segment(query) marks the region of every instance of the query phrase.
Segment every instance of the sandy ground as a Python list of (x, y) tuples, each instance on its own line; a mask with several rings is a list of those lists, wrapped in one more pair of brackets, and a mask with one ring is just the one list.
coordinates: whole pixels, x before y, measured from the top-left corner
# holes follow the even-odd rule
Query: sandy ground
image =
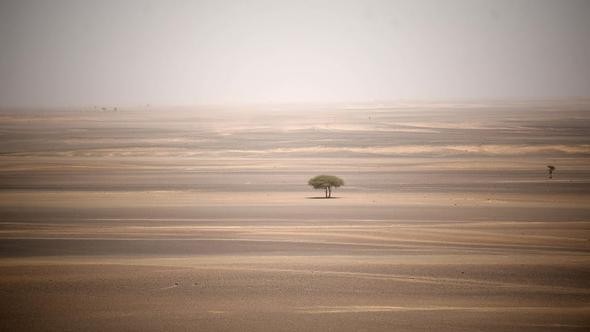
[[(286, 331), (301, 330), (342, 331), (590, 331), (590, 112), (578, 104), (516, 105), (475, 105), (469, 107), (450, 106), (361, 109), (357, 107), (272, 110), (245, 112), (238, 110), (200, 110), (96, 112), (3, 112), (0, 123), (0, 330), (14, 331), (195, 330)], [(346, 186), (335, 191), (336, 198), (326, 200), (305, 185), (308, 178), (324, 171), (344, 177)], [(551, 181), (544, 174), (547, 163), (558, 167)]]

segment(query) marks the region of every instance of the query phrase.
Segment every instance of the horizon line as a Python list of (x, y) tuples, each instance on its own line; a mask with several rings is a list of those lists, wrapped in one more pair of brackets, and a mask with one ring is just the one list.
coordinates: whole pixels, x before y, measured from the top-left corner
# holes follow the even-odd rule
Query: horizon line
[(483, 103), (498, 104), (555, 103), (590, 103), (590, 96), (573, 96), (571, 97), (535, 97), (525, 98), (517, 97), (495, 98), (437, 98), (427, 99), (405, 98), (386, 100), (328, 101), (260, 101), (238, 102), (211, 102), (189, 103), (118, 103), (57, 105), (0, 105), (0, 111), (53, 111), (57, 110), (102, 111), (145, 110), (158, 110), (164, 108), (176, 109), (185, 108), (215, 108), (268, 107), (283, 107), (296, 106), (319, 107), (323, 106), (340, 107), (360, 107), (385, 108), (413, 104), (417, 106), (431, 104), (462, 104), (466, 105)]

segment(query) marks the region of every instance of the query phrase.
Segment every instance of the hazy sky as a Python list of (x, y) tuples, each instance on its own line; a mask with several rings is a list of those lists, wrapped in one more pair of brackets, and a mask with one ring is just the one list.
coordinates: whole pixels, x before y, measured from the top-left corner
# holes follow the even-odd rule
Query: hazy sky
[(53, 0), (0, 0), (0, 106), (66, 106), (89, 105), (111, 106), (157, 104), (179, 105), (184, 104), (260, 102), (304, 102), (389, 101), (402, 99), (515, 98), (590, 97), (590, 1), (548, 0), (380, 1), (237, 0), (233, 1)]

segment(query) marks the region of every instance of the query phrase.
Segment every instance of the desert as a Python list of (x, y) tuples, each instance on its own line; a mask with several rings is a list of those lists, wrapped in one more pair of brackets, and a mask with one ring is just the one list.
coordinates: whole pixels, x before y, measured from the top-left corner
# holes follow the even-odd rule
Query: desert
[[(590, 116), (587, 102), (553, 102), (403, 103), (387, 105), (293, 105), (233, 107), (120, 108), (116, 111), (88, 109), (2, 111), (0, 121), (0, 329), (8, 331), (120, 330), (369, 331), (585, 331), (590, 329)], [(322, 173), (339, 175), (346, 182), (328, 199), (307, 185), (307, 179)], [(556, 166), (552, 179), (548, 179), (547, 164)]]

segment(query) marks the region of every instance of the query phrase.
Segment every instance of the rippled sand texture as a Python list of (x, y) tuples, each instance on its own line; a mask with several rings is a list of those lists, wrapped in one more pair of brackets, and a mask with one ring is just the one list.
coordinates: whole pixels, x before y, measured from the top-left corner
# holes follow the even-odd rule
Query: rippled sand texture
[[(0, 330), (73, 330), (102, 331), (106, 330), (391, 331), (590, 331), (590, 108), (587, 103), (547, 103), (437, 104), (378, 106), (285, 106), (276, 108), (124, 110), (117, 112), (67, 111), (2, 111), (0, 122)], [(348, 185), (335, 191), (335, 199), (325, 200), (306, 185), (308, 177), (327, 172), (342, 176)], [(547, 179), (546, 168), (550, 164), (558, 167), (553, 180)]]

